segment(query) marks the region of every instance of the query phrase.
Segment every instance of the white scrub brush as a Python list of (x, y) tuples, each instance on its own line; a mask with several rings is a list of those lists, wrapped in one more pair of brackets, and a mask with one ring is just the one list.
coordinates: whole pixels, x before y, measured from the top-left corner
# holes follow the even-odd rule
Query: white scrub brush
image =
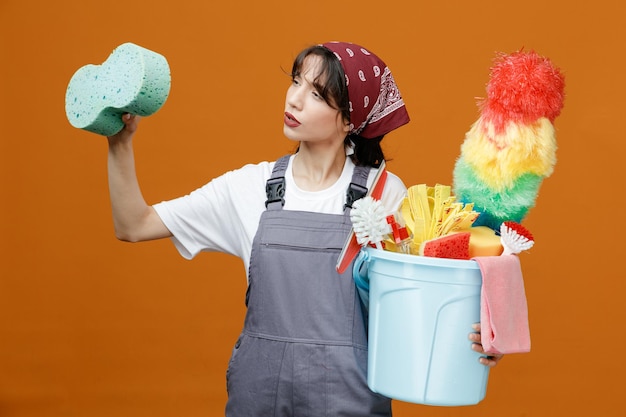
[(376, 200), (369, 196), (367, 196), (354, 202), (350, 215), (351, 220), (353, 224), (353, 228), (357, 241), (360, 245), (364, 246), (370, 243), (374, 245), (379, 249), (383, 249), (381, 242), (383, 241), (385, 236), (390, 232), (390, 227), (386, 220), (386, 210), (380, 201)]
[(501, 242), (504, 249), (502, 255), (507, 255), (516, 254), (529, 249), (534, 245), (534, 239), (531, 233), (524, 227), (520, 224), (512, 221), (506, 221), (501, 224), (500, 228)]

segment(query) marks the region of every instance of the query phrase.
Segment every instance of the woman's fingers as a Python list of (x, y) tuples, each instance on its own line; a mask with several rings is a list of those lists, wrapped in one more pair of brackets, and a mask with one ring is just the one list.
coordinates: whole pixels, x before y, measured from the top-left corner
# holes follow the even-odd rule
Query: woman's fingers
[(471, 347), (475, 351), (481, 354), (486, 355), (479, 358), (479, 362), (484, 365), (489, 367), (493, 367), (497, 365), (500, 360), (502, 359), (503, 355), (499, 354), (489, 354), (485, 352), (481, 343), (481, 334), (480, 332), (481, 328), (479, 323), (477, 323), (472, 326), (475, 331), (477, 332), (469, 334), (469, 339), (473, 342)]

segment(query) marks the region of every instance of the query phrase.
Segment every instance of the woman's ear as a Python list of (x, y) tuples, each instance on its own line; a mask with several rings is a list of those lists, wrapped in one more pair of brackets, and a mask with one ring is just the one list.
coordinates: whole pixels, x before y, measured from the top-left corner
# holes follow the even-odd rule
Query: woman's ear
[(345, 119), (344, 118), (343, 130), (347, 135), (350, 131), (350, 121)]
[(350, 131), (350, 121), (344, 117), (343, 116), (341, 112), (337, 112), (337, 119), (338, 127), (340, 126), (342, 132), (346, 134), (346, 137)]

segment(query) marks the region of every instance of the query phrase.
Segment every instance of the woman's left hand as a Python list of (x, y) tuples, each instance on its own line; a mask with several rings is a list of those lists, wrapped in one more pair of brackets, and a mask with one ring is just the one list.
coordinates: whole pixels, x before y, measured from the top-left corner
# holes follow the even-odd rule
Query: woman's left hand
[(476, 332), (474, 333), (470, 333), (469, 338), (472, 342), (472, 349), (477, 352), (487, 356), (482, 356), (479, 360), (481, 364), (490, 367), (496, 366), (503, 356), (502, 354), (496, 354), (490, 355), (485, 352), (481, 343), (480, 323), (477, 323), (472, 326)]

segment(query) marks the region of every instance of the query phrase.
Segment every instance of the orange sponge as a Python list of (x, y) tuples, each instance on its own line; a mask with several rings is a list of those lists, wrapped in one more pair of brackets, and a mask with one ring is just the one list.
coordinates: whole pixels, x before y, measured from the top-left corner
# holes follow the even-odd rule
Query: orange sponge
[(423, 242), (420, 248), (420, 255), (441, 258), (462, 259), (466, 260), (470, 259), (469, 252), (470, 233), (466, 231), (442, 236)]

